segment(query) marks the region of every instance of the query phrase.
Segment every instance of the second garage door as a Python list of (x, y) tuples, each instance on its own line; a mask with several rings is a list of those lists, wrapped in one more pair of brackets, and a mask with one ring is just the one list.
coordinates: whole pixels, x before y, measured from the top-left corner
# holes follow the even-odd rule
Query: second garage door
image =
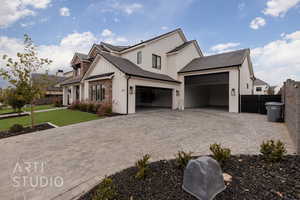
[(185, 106), (186, 108), (209, 107), (220, 108), (228, 110), (229, 106), (229, 73), (218, 73), (214, 74), (189, 76), (185, 76)]

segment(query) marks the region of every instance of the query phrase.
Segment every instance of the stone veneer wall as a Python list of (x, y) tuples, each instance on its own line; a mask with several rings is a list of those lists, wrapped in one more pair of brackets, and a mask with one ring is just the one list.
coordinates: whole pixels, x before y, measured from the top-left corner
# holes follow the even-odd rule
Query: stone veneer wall
[(287, 126), (293, 141), (296, 146), (297, 153), (300, 154), (300, 83), (290, 79), (288, 79), (284, 84), (284, 86), (282, 96), (283, 100), (285, 104), (285, 122)]
[(110, 79), (103, 79), (105, 80), (101, 80), (93, 81), (89, 82), (89, 85), (93, 85), (102, 84), (105, 88), (105, 97), (104, 101), (100, 102), (100, 104), (107, 104), (112, 105), (112, 80)]

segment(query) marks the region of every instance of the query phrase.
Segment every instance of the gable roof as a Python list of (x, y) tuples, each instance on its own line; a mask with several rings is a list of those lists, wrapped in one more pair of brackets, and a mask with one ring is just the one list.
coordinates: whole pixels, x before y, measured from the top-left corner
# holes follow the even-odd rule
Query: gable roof
[(270, 85), (264, 81), (260, 79), (256, 78), (254, 81), (254, 85)]
[(184, 48), (190, 44), (194, 42), (194, 40), (185, 42), (181, 45), (176, 47), (167, 53), (167, 54), (171, 53), (175, 53), (175, 52), (179, 51)]
[(243, 63), (246, 57), (250, 54), (250, 50), (248, 49), (244, 49), (242, 50), (234, 51), (215, 55), (207, 56), (196, 58), (194, 59), (179, 71), (178, 73), (207, 70), (212, 69), (223, 68), (237, 66), (241, 66)]
[(103, 45), (114, 51), (120, 52), (121, 51), (130, 47), (131, 46), (122, 46), (118, 45), (118, 46), (103, 42), (101, 42), (99, 46)]
[(152, 72), (144, 70), (127, 59), (121, 57), (110, 55), (112, 54), (106, 53), (101, 53), (99, 54), (112, 64), (118, 69), (124, 73), (128, 75), (144, 78), (147, 78), (157, 80), (166, 81), (171, 82), (180, 83), (180, 82), (166, 75)]
[(88, 59), (88, 55), (76, 52), (75, 55), (79, 57), (81, 61), (82, 60)]

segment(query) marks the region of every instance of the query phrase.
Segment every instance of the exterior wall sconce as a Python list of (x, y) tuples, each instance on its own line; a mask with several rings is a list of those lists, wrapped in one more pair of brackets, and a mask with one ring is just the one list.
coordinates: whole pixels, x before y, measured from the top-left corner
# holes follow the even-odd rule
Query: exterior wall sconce
[(129, 89), (129, 94), (133, 94), (133, 86), (130, 86)]
[(176, 90), (176, 96), (180, 96), (180, 94), (179, 90)]
[(232, 88), (231, 91), (231, 96), (236, 96), (235, 88)]

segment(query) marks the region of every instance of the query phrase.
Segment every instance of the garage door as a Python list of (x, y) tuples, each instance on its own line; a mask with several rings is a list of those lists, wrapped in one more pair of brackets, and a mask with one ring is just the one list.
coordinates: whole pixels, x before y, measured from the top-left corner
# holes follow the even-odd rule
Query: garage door
[(136, 86), (136, 111), (144, 110), (149, 109), (168, 108), (172, 108), (172, 90), (170, 89), (159, 88), (151, 87), (140, 86)]
[(185, 77), (185, 108), (210, 107), (224, 109), (229, 110), (229, 73), (217, 73), (215, 74), (188, 76)]

